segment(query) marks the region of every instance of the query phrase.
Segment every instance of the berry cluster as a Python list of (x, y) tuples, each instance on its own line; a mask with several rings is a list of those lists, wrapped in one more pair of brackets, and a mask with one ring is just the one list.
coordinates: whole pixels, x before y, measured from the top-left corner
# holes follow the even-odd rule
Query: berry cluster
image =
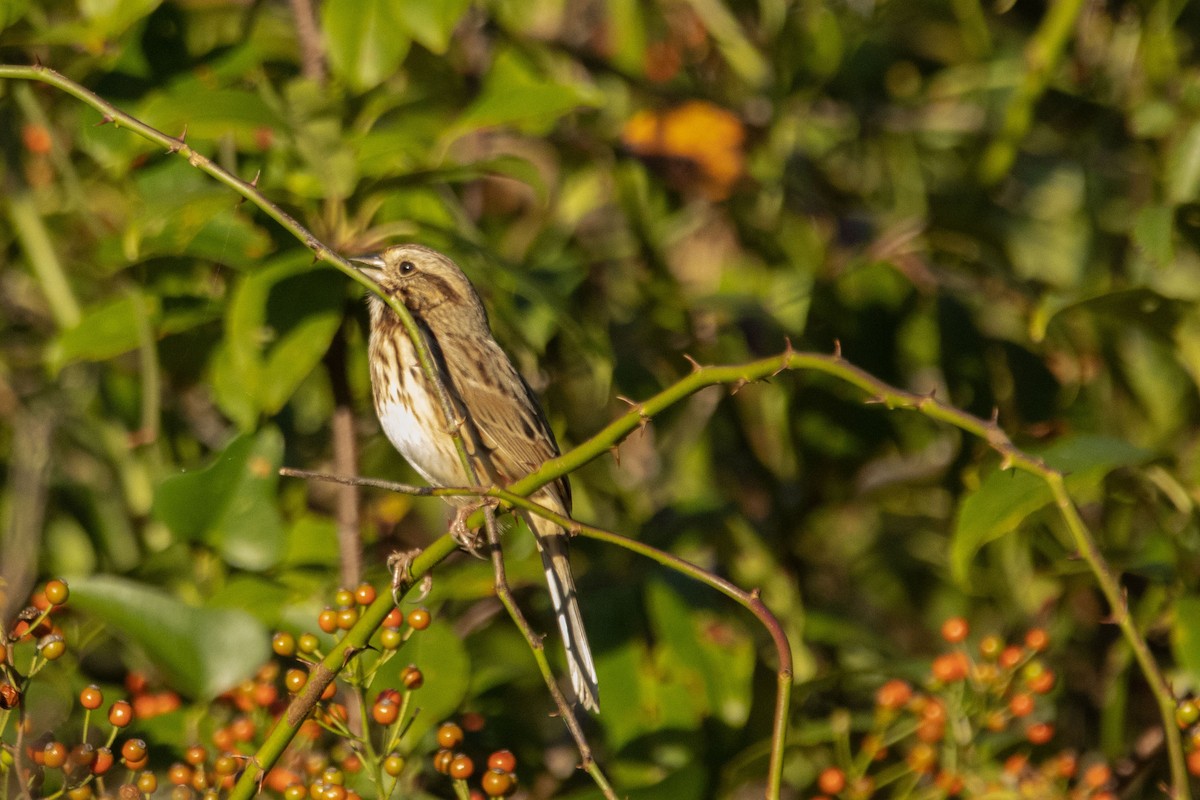
[(1186, 763), (1189, 772), (1194, 776), (1200, 777), (1200, 704), (1196, 697), (1187, 697), (1178, 703), (1175, 714), (1176, 722), (1182, 731), (1186, 732), (1185, 742), (1187, 749)]
[[(467, 781), (475, 774), (474, 760), (458, 750), (465, 737), (463, 727), (453, 722), (445, 722), (439, 728), (436, 735), (439, 749), (432, 759), (435, 770), (451, 778), (460, 797), (468, 791)], [(516, 791), (519, 782), (515, 773), (516, 759), (511, 751), (504, 749), (493, 752), (487, 759), (487, 770), (480, 779), (482, 794), (477, 790), (469, 790), (472, 800), (482, 800), (482, 797), (508, 797)], [(476, 729), (480, 728), (483, 720), (473, 714), (465, 719), (469, 727)]]
[[(152, 747), (129, 731), (131, 723), (178, 709), (182, 701), (174, 691), (153, 688), (145, 674), (130, 671), (123, 684), (128, 694), (106, 702), (107, 689), (88, 684), (77, 695), (82, 729), (74, 724), (34, 737), (27, 720), (23, 724), (20, 750), (0, 744), (0, 785), (14, 772), (31, 797), (65, 797), (69, 800), (148, 797), (169, 790), (172, 800), (218, 800), (233, 787), (294, 695), (306, 689), (313, 667), (322, 659), (330, 643), (359, 621), (363, 609), (377, 599), (374, 588), (365, 584), (352, 591), (341, 589), (316, 619), (318, 632), (276, 633), (271, 641), (276, 657), (253, 676), (222, 695), (209, 708), (201, 727), (208, 741), (174, 749), (159, 742)], [(325, 687), (313, 714), (302, 726), (295, 744), (261, 781), (263, 794), (293, 800), (359, 800), (364, 796), (384, 798), (411, 795), (429, 781), (428, 760), (412, 757), (424, 743), (405, 736), (420, 708), (413, 698), (426, 679), (416, 665), (381, 670), (410, 638), (431, 626), (433, 616), (423, 607), (404, 612), (393, 608), (372, 641), (373, 647), (357, 655), (334, 683)], [(0, 737), (22, 710), (31, 679), (49, 663), (66, 654), (66, 637), (53, 620), (70, 595), (64, 582), (51, 581), (37, 593), (11, 633), (0, 631)], [(493, 753), (477, 790), (471, 791), (464, 782), (476, 772), (471, 758), (455, 750), (466, 731), (479, 731), (485, 726), (482, 715), (464, 714), (461, 726), (450, 723), (438, 730), (437, 739), (450, 756), (442, 772), (451, 777), (455, 794), (462, 797), (504, 797), (516, 790), (515, 759), (507, 749)], [(149, 769), (153, 748), (156, 762), (170, 766), (157, 774)]]
[[(27, 736), (19, 749), (0, 749), (0, 782), (5, 782), (11, 769), (28, 794), (65, 796), (69, 800), (85, 800), (110, 794), (114, 767), (124, 767), (124, 782), (119, 781), (114, 793), (122, 797), (147, 797), (159, 787), (156, 775), (147, 769), (149, 757), (146, 741), (135, 737), (125, 738), (118, 746), (117, 739), (135, 718), (135, 705), (121, 698), (107, 706), (107, 735), (95, 731), (104, 725), (93, 721), (93, 712), (100, 712), (106, 703), (101, 688), (89, 684), (78, 693), (78, 705), (82, 710), (82, 729), (75, 743), (50, 731), (33, 737), (26, 719), (21, 732)], [(70, 597), (69, 586), (60, 579), (49, 580), (31, 599), (31, 605), (20, 613), (12, 631), (0, 634), (0, 736), (5, 732), (14, 712), (20, 708), (33, 678), (49, 663), (61, 659), (67, 652), (67, 638), (52, 616), (62, 610)], [(28, 661), (17, 656), (32, 646)], [(18, 662), (28, 665), (21, 671)]]
[(958, 616), (943, 623), (940, 635), (952, 648), (933, 659), (922, 690), (899, 678), (887, 681), (876, 691), (875, 708), (869, 728), (857, 738), (857, 748), (851, 746), (851, 717), (843, 711), (835, 715), (833, 727), (841, 757), (817, 775), (815, 800), (866, 798), (890, 783), (901, 796), (919, 790), (922, 797), (941, 798), (1010, 794), (1023, 797), (1048, 796), (1097, 800), (1113, 800), (1112, 775), (1108, 766), (1098, 760), (1081, 766), (1075, 753), (1059, 752), (1035, 764), (1031, 760), (1030, 747), (1050, 744), (1055, 732), (1049, 711), (1041, 701), (1056, 687), (1055, 675), (1042, 656), (1051, 641), (1044, 629), (1030, 629), (1018, 644), (994, 635), (984, 636), (973, 648), (969, 644), (969, 624)]

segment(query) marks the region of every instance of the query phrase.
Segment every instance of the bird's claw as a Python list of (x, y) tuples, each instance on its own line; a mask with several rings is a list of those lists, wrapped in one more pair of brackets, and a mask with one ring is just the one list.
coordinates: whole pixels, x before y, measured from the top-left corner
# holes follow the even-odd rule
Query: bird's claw
[(399, 605), (399, 593), (401, 588), (412, 584), (413, 578), (411, 566), (415, 558), (422, 552), (418, 548), (413, 550), (393, 552), (387, 559), (386, 564), (392, 576), (392, 593), (394, 601)]

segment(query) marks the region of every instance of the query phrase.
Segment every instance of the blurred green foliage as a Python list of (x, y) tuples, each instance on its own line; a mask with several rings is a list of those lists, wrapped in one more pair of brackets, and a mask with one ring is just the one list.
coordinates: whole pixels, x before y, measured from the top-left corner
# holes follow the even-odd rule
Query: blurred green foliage
[[(701, 0), (480, 0), (328, 0), (313, 15), (315, 46), (287, 3), (232, 0), (8, 1), (0, 5), (0, 62), (49, 65), (244, 177), (342, 253), (407, 238), (451, 252), (486, 296), (497, 334), (540, 392), (564, 447), (589, 436), (625, 407), (688, 373), (687, 360), (728, 364), (794, 346), (832, 349), (884, 379), (998, 420), (1021, 446), (1059, 460), (1177, 693), (1200, 682), (1197, 380), (1200, 376), (1200, 6), (1186, 2), (1016, 4)], [(265, 650), (249, 645), (208, 650), (214, 627), (244, 643), (270, 628), (307, 629), (338, 577), (330, 492), (274, 475), (279, 464), (328, 469), (333, 411), (344, 383), (357, 418), (364, 475), (413, 477), (379, 433), (370, 409), (360, 290), (226, 188), (48, 86), (0, 82), (0, 389), (4, 530), (0, 554), (0, 607), (9, 620), (38, 575), (62, 574), (83, 586), (79, 607), (109, 627), (83, 640), (84, 672), (66, 683), (117, 682), (127, 666), (155, 666), (161, 679), (200, 702), (256, 669)], [(579, 518), (643, 539), (762, 591), (793, 637), (798, 682), (786, 781), (805, 788), (822, 765), (829, 709), (862, 706), (886, 677), (914, 677), (943, 617), (963, 613), (977, 628), (1006, 632), (1044, 624), (1060, 649), (1059, 745), (1122, 758), (1156, 717), (1097, 591), (1035, 489), (1003, 473), (987, 447), (913, 414), (887, 413), (831, 381), (785, 374), (734, 394), (705, 390), (573, 477)], [(601, 762), (623, 790), (678, 798), (729, 795), (762, 779), (774, 681), (768, 637), (739, 608), (632, 555), (580, 540), (573, 556), (603, 689), (604, 713), (587, 724)], [(527, 783), (542, 772), (589, 797), (586, 779), (551, 763), (563, 735), (513, 628), (500, 618), (464, 633), (436, 712), (484, 711), (496, 742), (518, 751)], [(440, 532), (443, 507), (368, 493), (364, 529), (369, 577), (380, 582), (386, 555)], [(464, 558), (438, 571), (429, 602), (452, 622), (492, 603), (489, 568)], [(532, 542), (513, 533), (509, 553), (522, 602), (549, 628)]]

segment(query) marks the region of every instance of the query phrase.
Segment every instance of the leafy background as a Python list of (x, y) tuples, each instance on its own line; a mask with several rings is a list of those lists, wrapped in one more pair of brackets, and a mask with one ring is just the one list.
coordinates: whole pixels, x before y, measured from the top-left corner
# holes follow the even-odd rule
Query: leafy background
[[(733, 363), (794, 346), (842, 353), (879, 377), (998, 421), (1022, 445), (1064, 469), (1177, 693), (1200, 679), (1197, 380), (1200, 375), (1200, 83), (1196, 3), (730, 2), (347, 0), (322, 4), (310, 19), (321, 47), (306, 47), (303, 20), (278, 0), (9, 0), (0, 7), (0, 62), (51, 66), (243, 176), (343, 253), (410, 239), (451, 252), (486, 296), (496, 333), (539, 391), (564, 446), (585, 439), (626, 407), (617, 397), (645, 398), (701, 363)], [(71, 578), (83, 662), (60, 686), (113, 681), (135, 666), (194, 701), (176, 713), (195, 723), (209, 700), (265, 660), (270, 629), (307, 629), (339, 578), (331, 491), (275, 476), (280, 465), (330, 469), (330, 420), (342, 401), (353, 409), (363, 475), (413, 478), (380, 434), (370, 409), (360, 290), (226, 188), (56, 90), (14, 81), (1, 83), (0, 388), (4, 529), (0, 607), (9, 620), (39, 575)], [(1050, 629), (1064, 688), (1056, 696), (1060, 744), (1121, 759), (1155, 721), (1143, 686), (1093, 584), (1032, 484), (1002, 473), (986, 447), (916, 415), (885, 412), (830, 380), (787, 375), (737, 391), (704, 390), (574, 476), (578, 516), (669, 550), (756, 587), (790, 633), (798, 672), (786, 782), (804, 788), (820, 768), (830, 709), (865, 706), (886, 677), (916, 677), (944, 616), (963, 613), (977, 630)], [(732, 796), (762, 780), (774, 680), (768, 639), (741, 610), (629, 553), (580, 540), (572, 552), (603, 687), (603, 713), (587, 725), (601, 761), (622, 788), (673, 797)], [(433, 677), (421, 726), (466, 709), (486, 713), (491, 733), (554, 790), (589, 792), (516, 632), (495, 610), (488, 566), (464, 557), (438, 571), (429, 603), (439, 620), (422, 654)], [(362, 527), (368, 576), (379, 584), (387, 553), (426, 542), (443, 529), (443, 506), (366, 492)], [(514, 533), (508, 548), (521, 601), (545, 627), (547, 602), (530, 540)]]

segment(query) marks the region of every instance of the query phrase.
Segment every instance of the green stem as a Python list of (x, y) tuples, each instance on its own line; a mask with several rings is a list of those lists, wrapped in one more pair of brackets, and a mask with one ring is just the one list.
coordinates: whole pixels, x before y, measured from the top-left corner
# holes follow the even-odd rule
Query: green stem
[(36, 208), (32, 195), (27, 189), (10, 187), (5, 206), (15, 234), (41, 287), (52, 315), (58, 328), (64, 330), (72, 328), (78, 324), (81, 318), (81, 310), (68, 281), (43, 220)]

